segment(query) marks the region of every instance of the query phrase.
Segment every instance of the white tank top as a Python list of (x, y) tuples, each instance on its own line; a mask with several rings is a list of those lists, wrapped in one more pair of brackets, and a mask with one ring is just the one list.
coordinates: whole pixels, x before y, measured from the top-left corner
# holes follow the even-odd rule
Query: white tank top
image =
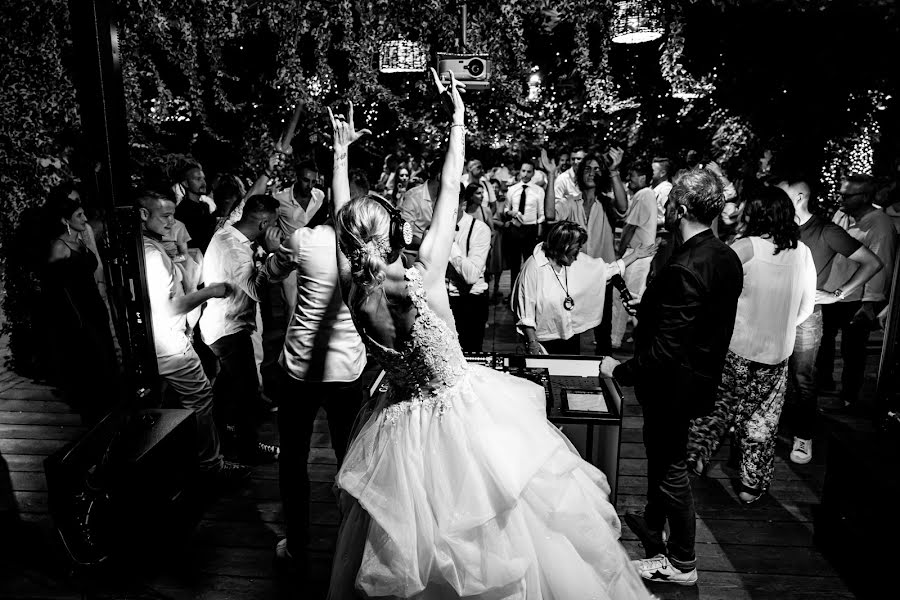
[(753, 257), (743, 265), (744, 276), (742, 293), (739, 297), (734, 329), (729, 349), (736, 354), (749, 360), (772, 365), (780, 363), (791, 355), (795, 339), (796, 326), (812, 312), (815, 296), (816, 273), (810, 250), (802, 242), (798, 242), (798, 248), (783, 250), (774, 255), (775, 245), (771, 241), (758, 237), (749, 237), (753, 250)]

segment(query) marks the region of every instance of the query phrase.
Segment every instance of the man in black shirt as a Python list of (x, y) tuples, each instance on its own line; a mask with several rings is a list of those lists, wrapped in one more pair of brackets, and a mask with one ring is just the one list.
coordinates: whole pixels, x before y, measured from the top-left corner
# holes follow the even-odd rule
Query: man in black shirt
[[(787, 179), (777, 185), (791, 197), (800, 229), (801, 241), (810, 249), (817, 272), (817, 284), (816, 305), (813, 314), (797, 327), (794, 349), (788, 364), (788, 386), (786, 400), (788, 415), (794, 437), (790, 459), (796, 464), (806, 464), (812, 459), (812, 441), (817, 409), (817, 393), (815, 377), (815, 363), (823, 333), (822, 306), (834, 304), (863, 285), (882, 268), (880, 260), (867, 248), (836, 224), (820, 216), (812, 214), (810, 208), (811, 188), (803, 179)], [(845, 256), (860, 266), (851, 277), (834, 290), (825, 290), (836, 255)]]
[[(710, 226), (722, 211), (725, 201), (722, 183), (714, 172), (698, 168), (679, 177), (669, 194), (664, 224), (681, 242), (667, 263), (647, 286), (638, 311), (634, 358), (622, 363), (608, 356), (601, 362), (601, 375), (616, 378), (621, 385), (633, 385), (644, 415), (644, 440), (647, 456), (648, 481), (647, 504), (643, 514), (626, 513), (625, 521), (643, 542), (648, 559), (635, 561), (644, 579), (694, 585), (697, 579), (695, 549), (696, 518), (686, 462), (688, 432), (691, 419), (709, 413), (714, 405), (734, 324), (738, 298), (743, 286), (743, 267), (737, 255), (714, 235)], [(671, 531), (668, 543), (661, 537), (667, 520)]]
[(196, 248), (205, 253), (214, 232), (217, 220), (214, 213), (215, 207), (205, 196), (207, 189), (205, 175), (200, 165), (196, 163), (189, 163), (179, 171), (178, 183), (183, 187), (184, 196), (176, 207), (175, 218), (183, 223), (192, 239), (188, 242), (189, 247)]

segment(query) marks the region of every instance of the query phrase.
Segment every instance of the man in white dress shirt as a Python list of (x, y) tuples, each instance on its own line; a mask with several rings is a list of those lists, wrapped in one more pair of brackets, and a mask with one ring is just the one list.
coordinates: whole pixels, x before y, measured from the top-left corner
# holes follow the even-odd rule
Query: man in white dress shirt
[[(312, 161), (300, 161), (296, 166), (296, 180), (294, 184), (273, 194), (279, 204), (277, 213), (278, 225), (282, 232), (284, 240), (289, 238), (295, 230), (308, 224), (322, 207), (324, 202), (324, 193), (313, 185), (318, 181), (318, 169)], [(286, 319), (290, 319), (294, 307), (296, 303), (297, 283), (295, 277), (286, 277), (282, 283), (284, 312)]]
[(287, 536), (276, 545), (276, 557), (283, 562), (303, 563), (309, 538), (309, 513), (310, 485), (307, 468), (313, 426), (320, 407), (326, 411), (331, 441), (339, 468), (346, 453), (353, 423), (363, 401), (360, 378), (366, 365), (366, 352), (341, 293), (339, 284), (335, 234), (330, 217), (323, 225), (298, 229), (284, 243), (273, 265), (273, 275), (277, 278), (296, 277), (298, 284), (297, 304), (292, 312), (280, 357), (278, 426), (281, 446), (279, 477)]
[(535, 170), (534, 164), (527, 160), (522, 162), (519, 173), (520, 181), (510, 187), (507, 192), (507, 205), (505, 211), (510, 221), (510, 226), (505, 233), (504, 243), (507, 248), (507, 256), (511, 273), (511, 282), (514, 284), (521, 268), (521, 263), (531, 255), (538, 240), (540, 226), (544, 221), (544, 189), (531, 183)]
[(246, 478), (250, 472), (245, 466), (223, 460), (218, 432), (213, 418), (213, 391), (199, 358), (191, 343), (187, 315), (212, 298), (224, 298), (233, 293), (229, 284), (209, 281), (203, 289), (191, 292), (186, 291), (181, 270), (177, 268), (168, 255), (162, 243), (163, 236), (171, 235), (176, 203), (156, 193), (146, 192), (140, 194), (137, 199), (142, 226), (147, 291), (151, 312), (151, 320), (159, 375), (173, 391), (181, 407), (192, 410), (196, 418), (197, 434), (197, 464), (200, 474), (218, 482), (227, 483)]
[(447, 271), (447, 282), (450, 304), (454, 317), (461, 347), (465, 352), (481, 352), (482, 348), (489, 307), (488, 286), (484, 276), (486, 262), (491, 246), (491, 232), (489, 227), (479, 219), (474, 218), (474, 213), (481, 208), (476, 197), (467, 203), (461, 198), (455, 235)]
[(217, 231), (210, 242), (203, 265), (203, 281), (225, 281), (233, 288), (229, 297), (209, 299), (199, 322), (202, 339), (218, 358), (219, 370), (214, 387), (219, 429), (224, 432), (226, 425), (234, 425), (236, 436), (234, 450), (242, 463), (268, 462), (277, 458), (278, 447), (257, 442), (256, 415), (261, 403), (252, 336), (257, 326), (257, 306), (261, 291), (271, 278), (268, 262), (258, 267), (254, 262), (255, 246), (260, 240), (268, 252), (279, 250), (280, 232), (275, 225), (278, 201), (268, 195), (253, 195), (246, 201), (240, 220)]

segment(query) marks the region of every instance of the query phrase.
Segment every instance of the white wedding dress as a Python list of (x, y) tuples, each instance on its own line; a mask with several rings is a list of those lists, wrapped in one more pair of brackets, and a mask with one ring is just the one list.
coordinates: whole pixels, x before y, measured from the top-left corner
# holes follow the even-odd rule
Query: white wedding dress
[(546, 419), (543, 389), (530, 382), (465, 362), (454, 331), (428, 307), (419, 270), (413, 266), (405, 274), (416, 315), (411, 335), (399, 352), (362, 337), (390, 377), (391, 390), (360, 429), (337, 476), (344, 518), (339, 531), (329, 598), (338, 599), (365, 597), (430, 599), (463, 598), (534, 600), (630, 599), (651, 598), (619, 541), (620, 521), (608, 500), (609, 486), (603, 473), (580, 457), (565, 437)]

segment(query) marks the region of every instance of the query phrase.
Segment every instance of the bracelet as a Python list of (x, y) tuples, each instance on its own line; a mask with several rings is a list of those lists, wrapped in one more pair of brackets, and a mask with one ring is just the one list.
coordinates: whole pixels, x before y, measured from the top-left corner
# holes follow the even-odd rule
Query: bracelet
[(609, 173), (611, 177), (619, 177), (620, 175), (620, 173), (618, 169), (614, 170), (609, 170)]
[(463, 128), (463, 132), (466, 133), (467, 133), (466, 126), (463, 124), (454, 124), (456, 123), (452, 124), (450, 128), (451, 130), (455, 127), (459, 127)]

